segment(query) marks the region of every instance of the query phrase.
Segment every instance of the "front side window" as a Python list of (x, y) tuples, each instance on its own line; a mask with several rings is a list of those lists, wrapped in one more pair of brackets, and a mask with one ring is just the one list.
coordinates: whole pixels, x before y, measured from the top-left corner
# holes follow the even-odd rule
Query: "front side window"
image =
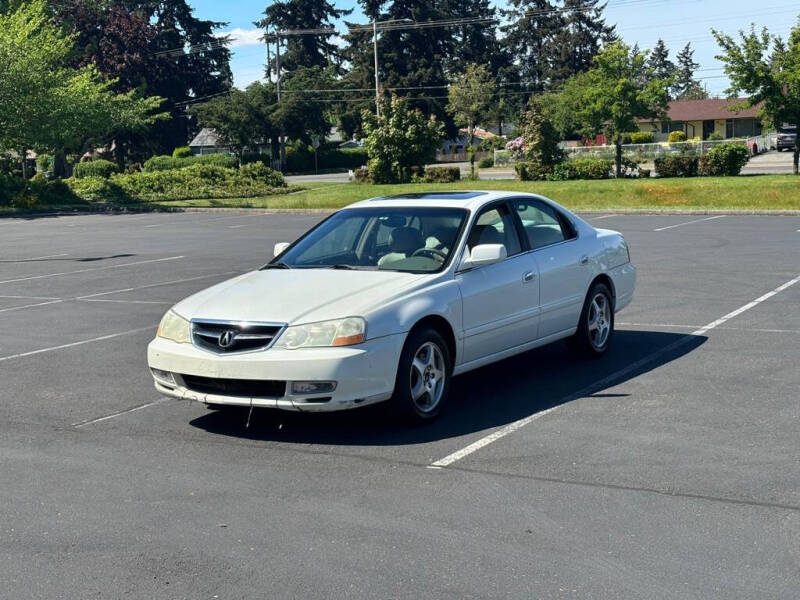
[(550, 206), (542, 202), (534, 201), (517, 201), (514, 205), (520, 219), (531, 249), (539, 248), (570, 239), (575, 236), (574, 232), (567, 221)]
[(467, 240), (467, 245), (470, 250), (476, 245), (489, 244), (501, 244), (505, 246), (508, 257), (520, 252), (521, 248), (512, 217), (505, 204), (485, 210), (480, 214), (473, 225)]
[(467, 214), (465, 209), (409, 207), (405, 208), (369, 208), (344, 210), (334, 215), (293, 245), (267, 267), (298, 268), (329, 268), (371, 270), (388, 270), (426, 273), (440, 271), (448, 262)]

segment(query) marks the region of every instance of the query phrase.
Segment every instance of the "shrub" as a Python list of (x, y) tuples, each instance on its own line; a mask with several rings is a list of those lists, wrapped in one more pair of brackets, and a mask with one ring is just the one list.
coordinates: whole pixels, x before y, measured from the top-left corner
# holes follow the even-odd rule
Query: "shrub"
[(698, 159), (696, 156), (684, 154), (677, 154), (665, 156), (655, 158), (654, 163), (655, 169), (659, 177), (692, 177), (697, 175), (698, 167)]
[(272, 158), (271, 154), (265, 153), (244, 153), (240, 158), (241, 165), (252, 164), (250, 163), (261, 162), (268, 166), (272, 164)]
[(0, 174), (0, 206), (12, 206), (17, 208), (30, 209), (41, 205), (54, 206), (80, 202), (79, 198), (61, 181), (47, 181), (42, 174), (26, 182), (20, 177)]
[(724, 139), (723, 135), (716, 131), (714, 131), (709, 135), (707, 139), (710, 141), (719, 141)]
[(648, 144), (654, 142), (654, 134), (651, 132), (641, 131), (639, 132), (635, 132), (631, 134), (631, 143), (636, 144)]
[(732, 176), (739, 175), (743, 166), (749, 161), (749, 151), (744, 145), (733, 143), (724, 143), (716, 146), (709, 151), (708, 154), (700, 158), (698, 162), (698, 174), (702, 176)]
[(427, 183), (451, 183), (460, 180), (460, 167), (430, 167), (425, 170), (424, 177), (424, 181)]
[(668, 136), (668, 143), (678, 143), (686, 141), (686, 134), (682, 131), (671, 131)]
[(210, 154), (180, 158), (174, 158), (170, 156), (155, 156), (149, 159), (144, 164), (142, 169), (146, 172), (163, 171), (181, 169), (187, 168), (199, 164), (207, 164), (214, 165), (226, 168), (235, 168), (239, 165), (236, 157), (224, 154)]
[(650, 169), (640, 168), (638, 172), (639, 178), (648, 179), (651, 177), (651, 171)]
[(478, 162), (478, 167), (481, 168), (490, 168), (494, 166), (494, 158), (490, 156), (489, 156), (481, 158)]
[(53, 171), (55, 162), (53, 156), (46, 154), (41, 154), (37, 156), (36, 162), (37, 168), (37, 172), (43, 174), (47, 172)]
[(582, 159), (566, 160), (554, 167), (549, 179), (558, 181), (583, 179), (590, 180), (609, 179), (614, 168), (614, 161), (609, 159), (591, 158), (584, 158)]
[(354, 181), (357, 183), (371, 183), (372, 181), (368, 168), (359, 168), (354, 170)]
[(275, 171), (260, 161), (241, 166), (239, 173), (240, 176), (262, 182), (272, 187), (281, 187), (285, 186), (285, 182), (281, 173)]
[[(318, 169), (356, 169), (366, 165), (368, 161), (368, 156), (365, 148), (327, 148), (329, 149), (318, 149), (317, 164)], [(296, 146), (287, 150), (286, 161), (286, 171), (295, 173), (308, 172), (314, 171), (315, 165), (314, 153), (312, 147), (302, 148)]]
[(189, 146), (176, 147), (172, 153), (172, 157), (177, 159), (190, 157), (194, 154)]
[(73, 176), (79, 179), (87, 177), (97, 177), (108, 178), (118, 171), (116, 163), (101, 159), (88, 162), (80, 162), (74, 166)]
[(523, 181), (527, 181), (544, 180), (550, 177), (553, 173), (554, 167), (550, 166), (544, 166), (538, 163), (530, 162), (519, 162), (515, 164), (515, 170), (518, 178)]
[(507, 142), (507, 138), (503, 136), (495, 136), (482, 140), (478, 146), (478, 149), (482, 151), (488, 151), (499, 150), (504, 149)]

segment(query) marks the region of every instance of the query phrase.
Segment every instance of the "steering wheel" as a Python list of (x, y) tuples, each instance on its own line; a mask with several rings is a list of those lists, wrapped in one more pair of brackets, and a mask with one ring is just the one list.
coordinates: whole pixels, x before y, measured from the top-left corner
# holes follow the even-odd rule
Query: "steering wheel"
[(431, 258), (437, 259), (438, 258), (444, 263), (447, 259), (448, 254), (440, 249), (432, 248), (420, 248), (412, 253), (411, 257), (417, 256), (421, 256), (427, 254), (431, 256)]

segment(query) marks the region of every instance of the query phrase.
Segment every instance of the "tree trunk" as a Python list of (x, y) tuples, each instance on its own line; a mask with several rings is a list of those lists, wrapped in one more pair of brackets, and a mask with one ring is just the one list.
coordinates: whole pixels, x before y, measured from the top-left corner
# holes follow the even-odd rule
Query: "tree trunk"
[(622, 174), (621, 167), (622, 169), (622, 148), (621, 139), (617, 139), (614, 143), (615, 143), (615, 165), (616, 177), (620, 178)]
[(115, 140), (115, 144), (114, 155), (117, 166), (120, 173), (124, 173), (126, 164), (125, 163), (125, 149), (122, 141), (118, 139), (119, 140)]
[(58, 178), (65, 178), (68, 176), (67, 171), (66, 157), (66, 153), (64, 149), (57, 149), (54, 154), (54, 176)]
[(798, 175), (798, 165), (800, 157), (800, 133), (796, 136), (793, 157), (793, 174)]
[(23, 149), (21, 152), (22, 172), (22, 176), (23, 180), (27, 180), (28, 179), (27, 174), (27, 150)]
[(476, 178), (475, 169), (475, 154), (474, 141), (475, 137), (474, 132), (474, 126), (470, 126), (469, 132), (470, 136), (469, 147), (470, 168), (471, 176), (474, 180)]

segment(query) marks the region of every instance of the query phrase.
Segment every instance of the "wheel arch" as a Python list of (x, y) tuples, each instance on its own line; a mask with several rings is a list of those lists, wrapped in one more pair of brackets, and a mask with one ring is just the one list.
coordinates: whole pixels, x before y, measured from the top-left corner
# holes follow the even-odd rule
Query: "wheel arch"
[(611, 292), (612, 298), (612, 306), (616, 306), (616, 289), (612, 278), (606, 273), (600, 273), (594, 277), (589, 286), (586, 294), (597, 283), (602, 283), (606, 285)]
[(447, 343), (452, 365), (456, 365), (457, 349), (457, 343), (453, 327), (449, 321), (443, 316), (436, 314), (430, 314), (416, 321), (409, 331), (409, 335), (414, 332), (424, 328), (431, 328), (439, 332)]

